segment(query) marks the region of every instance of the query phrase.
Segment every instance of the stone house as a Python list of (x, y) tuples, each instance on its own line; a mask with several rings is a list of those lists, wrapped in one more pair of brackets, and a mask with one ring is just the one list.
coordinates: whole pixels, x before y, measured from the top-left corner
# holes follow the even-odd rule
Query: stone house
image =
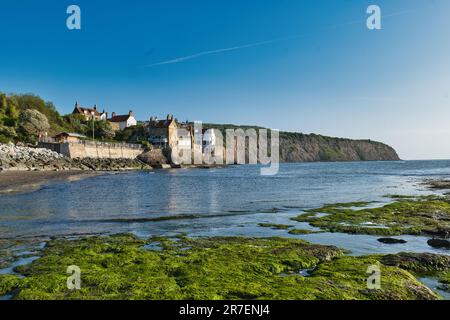
[(73, 114), (80, 114), (84, 116), (87, 122), (88, 121), (92, 120), (93, 117), (94, 119), (95, 120), (106, 120), (108, 115), (107, 114), (104, 110), (100, 113), (97, 109), (97, 106), (95, 105), (91, 108), (80, 106), (76, 101), (75, 106), (75, 107), (72, 113)]
[[(145, 129), (148, 137), (148, 140), (153, 146), (161, 148), (172, 148), (177, 145), (179, 140), (178, 136), (177, 129), (181, 127), (178, 123), (176, 119), (174, 119), (173, 115), (167, 115), (166, 120), (158, 120), (157, 117), (151, 117)], [(190, 140), (190, 138), (186, 140)]]
[(115, 111), (114, 113), (113, 111), (111, 118), (107, 120), (110, 122), (112, 128), (117, 131), (122, 130), (129, 127), (135, 126), (137, 125), (137, 121), (134, 116), (133, 111), (130, 110), (128, 114), (126, 115), (116, 115)]

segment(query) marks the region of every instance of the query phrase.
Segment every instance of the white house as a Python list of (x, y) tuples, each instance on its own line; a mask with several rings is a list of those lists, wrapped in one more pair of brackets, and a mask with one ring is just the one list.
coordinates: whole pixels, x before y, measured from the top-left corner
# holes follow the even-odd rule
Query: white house
[(215, 154), (217, 142), (216, 129), (204, 129), (203, 131), (202, 144), (203, 153), (206, 154)]
[(183, 128), (177, 130), (178, 137), (178, 141), (177, 142), (178, 148), (185, 150), (190, 150), (192, 147), (192, 140), (190, 131), (187, 130)]
[(130, 110), (128, 115), (118, 115), (117, 116), (115, 112), (112, 113), (112, 117), (108, 120), (111, 124), (114, 130), (124, 130), (124, 129), (129, 127), (136, 126), (137, 122), (135, 118), (134, 119), (133, 111)]

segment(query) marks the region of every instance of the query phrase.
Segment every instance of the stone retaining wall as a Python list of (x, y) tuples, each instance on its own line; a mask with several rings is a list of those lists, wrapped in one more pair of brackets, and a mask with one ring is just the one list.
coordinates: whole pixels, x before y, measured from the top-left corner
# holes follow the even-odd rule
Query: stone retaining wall
[(94, 142), (84, 142), (76, 143), (70, 142), (61, 144), (51, 143), (40, 143), (39, 146), (62, 154), (72, 159), (77, 158), (83, 159), (84, 158), (111, 159), (135, 159), (138, 155), (142, 154), (143, 150), (140, 145), (121, 144)]

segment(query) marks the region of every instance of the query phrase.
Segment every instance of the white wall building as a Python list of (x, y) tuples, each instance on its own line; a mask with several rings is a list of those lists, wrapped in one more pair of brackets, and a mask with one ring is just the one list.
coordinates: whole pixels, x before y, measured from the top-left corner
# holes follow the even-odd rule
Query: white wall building
[(216, 151), (217, 139), (216, 133), (216, 129), (204, 129), (203, 132), (202, 144), (202, 148), (203, 154), (212, 154)]
[(117, 116), (115, 112), (112, 113), (112, 117), (108, 120), (111, 124), (114, 130), (123, 130), (129, 127), (136, 126), (137, 125), (137, 121), (134, 117), (133, 111), (130, 110), (128, 115), (118, 115)]

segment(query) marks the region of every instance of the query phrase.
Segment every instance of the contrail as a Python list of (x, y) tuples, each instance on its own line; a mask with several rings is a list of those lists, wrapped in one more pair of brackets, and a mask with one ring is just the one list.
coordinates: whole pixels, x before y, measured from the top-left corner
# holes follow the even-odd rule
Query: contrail
[[(234, 51), (242, 49), (255, 47), (290, 40), (310, 36), (315, 33), (310, 33), (305, 34), (301, 34), (295, 35), (279, 38), (258, 42), (237, 46), (205, 51), (190, 55), (180, 57), (155, 63), (143, 66), (148, 68), (158, 66), (178, 63), (213, 54)], [(357, 20), (335, 25), (331, 25), (317, 30), (315, 31), (324, 31), (346, 26), (356, 24), (365, 23), (367, 20)], [(387, 18), (412, 12), (418, 10), (407, 10), (403, 11), (397, 12), (391, 14), (383, 15), (383, 18)]]
[[(285, 38), (274, 39), (270, 40), (237, 46), (225, 48), (213, 50), (205, 51), (191, 55), (180, 57), (173, 59), (160, 62), (144, 66), (146, 67), (151, 67), (169, 64), (177, 63), (197, 58), (208, 55), (232, 51), (259, 46), (276, 42), (287, 40), (286, 36)], [(297, 35), (293, 37), (298, 37)]]

